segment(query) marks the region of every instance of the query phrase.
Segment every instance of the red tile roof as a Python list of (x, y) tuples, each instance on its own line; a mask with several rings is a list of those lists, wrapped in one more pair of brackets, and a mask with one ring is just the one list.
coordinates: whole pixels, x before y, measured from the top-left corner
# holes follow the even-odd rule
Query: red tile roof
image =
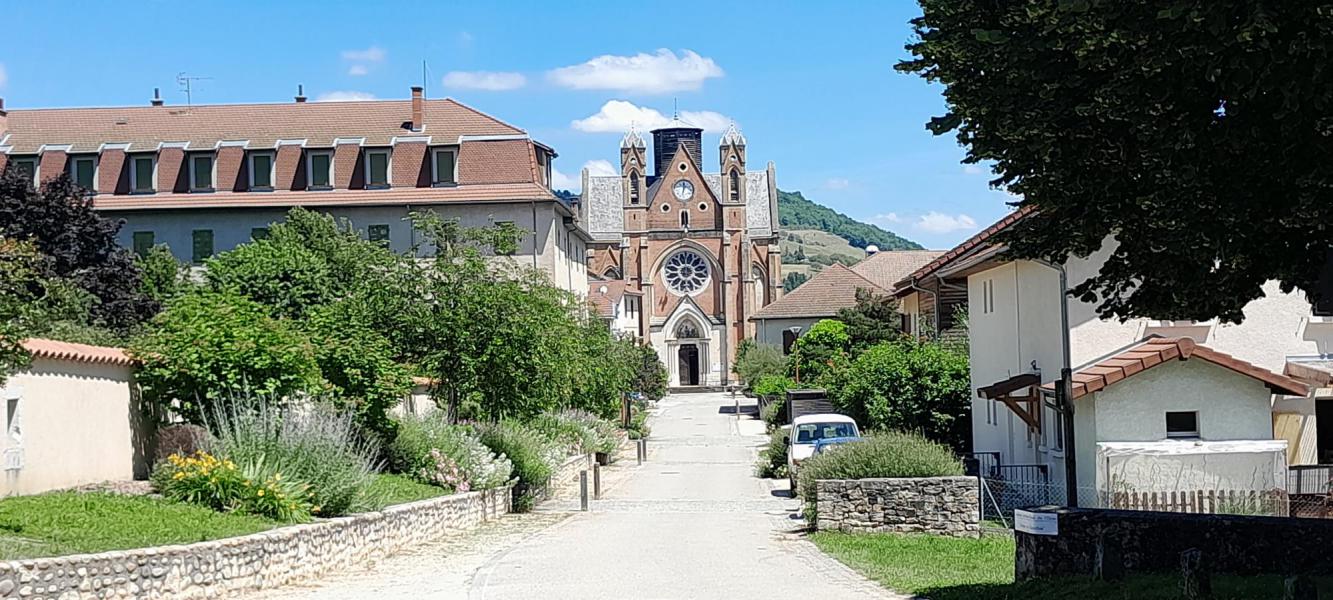
[(900, 291), (913, 282), (917, 281), (943, 267), (952, 261), (965, 255), (982, 245), (987, 243), (993, 236), (1017, 222), (1035, 210), (1031, 205), (1024, 205), (985, 229), (970, 237), (959, 244), (895, 283), (894, 289)]
[(379, 190), (343, 189), (320, 191), (220, 192), (204, 194), (194, 193), (165, 193), (142, 195), (119, 195), (101, 194), (93, 198), (94, 207), (101, 210), (127, 210), (150, 209), (321, 206), (362, 206), (411, 203), (416, 204), (431, 204), (457, 202), (489, 202), (541, 200), (554, 200), (555, 196), (544, 186), (530, 182), (519, 183), (459, 185), (454, 187), (426, 188), (403, 187)]
[[(595, 312), (602, 318), (614, 318), (614, 304), (626, 295), (641, 295), (641, 293), (627, 288), (626, 282), (622, 280), (589, 280), (589, 301), (593, 304)], [(607, 291), (602, 291), (603, 286)]]
[(944, 251), (930, 250), (896, 250), (878, 252), (851, 266), (852, 270), (883, 289), (892, 290), (897, 283), (915, 270), (944, 254)]
[[(1201, 359), (1263, 382), (1275, 393), (1288, 395), (1305, 396), (1309, 390), (1305, 384), (1288, 376), (1275, 373), (1228, 355), (1198, 344), (1192, 338), (1168, 338), (1152, 337), (1088, 366), (1079, 369), (1073, 375), (1073, 395), (1075, 399), (1097, 391), (1172, 359), (1182, 360)], [(1054, 383), (1046, 383), (1043, 388), (1050, 391), (1054, 391)]]
[(272, 148), (278, 140), (307, 140), (306, 147), (332, 147), (336, 138), (365, 138), (365, 146), (388, 146), (395, 136), (430, 136), (435, 144), (456, 144), (460, 136), (519, 135), (526, 132), (449, 98), (424, 100), (424, 129), (418, 133), (402, 126), (412, 120), (411, 100), (214, 105), (137, 107), (32, 109), (11, 109), (6, 120), (7, 145), (12, 146), (11, 154), (36, 154), (44, 144), (72, 144), (71, 152), (97, 152), (102, 143), (130, 143), (129, 151), (156, 151), (160, 142), (189, 142), (190, 149), (211, 149), (220, 141), (249, 140), (248, 148)]
[(35, 357), (54, 360), (71, 361), (128, 366), (135, 362), (120, 348), (97, 346), (37, 338), (33, 338), (23, 341), (23, 347)]
[(749, 318), (753, 320), (766, 319), (831, 317), (836, 315), (839, 309), (855, 307), (855, 291), (860, 287), (882, 294), (888, 292), (846, 266), (835, 263), (821, 271), (791, 292), (762, 308)]

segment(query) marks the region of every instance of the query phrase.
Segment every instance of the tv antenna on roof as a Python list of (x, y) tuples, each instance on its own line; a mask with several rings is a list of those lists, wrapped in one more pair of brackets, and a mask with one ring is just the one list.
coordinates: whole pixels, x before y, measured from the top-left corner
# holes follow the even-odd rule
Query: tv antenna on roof
[(193, 82), (197, 81), (214, 79), (212, 77), (202, 76), (189, 76), (184, 72), (179, 72), (176, 78), (177, 83), (181, 86), (181, 90), (187, 95), (187, 111), (192, 105), (192, 92)]

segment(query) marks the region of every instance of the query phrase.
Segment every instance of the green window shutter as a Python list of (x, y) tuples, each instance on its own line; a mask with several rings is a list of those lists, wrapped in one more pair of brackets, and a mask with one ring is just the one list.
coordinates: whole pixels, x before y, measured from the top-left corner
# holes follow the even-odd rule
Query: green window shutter
[(153, 231), (135, 231), (132, 236), (133, 251), (141, 257), (146, 256), (155, 244), (155, 236)]
[(330, 169), (332, 156), (329, 154), (315, 154), (311, 156), (310, 165), (310, 176), (309, 174), (310, 187), (330, 187)]
[(435, 183), (455, 183), (454, 172), (455, 164), (453, 152), (440, 151), (435, 153)]
[(154, 191), (153, 183), (154, 159), (145, 157), (134, 159), (135, 187), (135, 191), (142, 192), (149, 192)]
[(213, 188), (212, 173), (213, 160), (211, 156), (203, 155), (197, 155), (192, 158), (194, 180), (191, 189), (206, 190)]
[(194, 230), (192, 234), (192, 251), (193, 249), (192, 262), (197, 264), (201, 263), (212, 256), (214, 251), (214, 238), (212, 230)]
[(381, 152), (376, 152), (369, 155), (369, 163), (368, 184), (378, 186), (387, 184), (388, 154)]
[(79, 158), (74, 160), (73, 165), (73, 178), (76, 184), (86, 190), (92, 191), (94, 187), (95, 161), (90, 158)]
[(252, 157), (252, 171), (253, 187), (260, 188), (272, 188), (272, 156), (267, 154), (257, 154)]
[(385, 246), (389, 245), (390, 232), (389, 225), (385, 224), (378, 224), (368, 226), (368, 239), (373, 242), (378, 242)]
[(251, 229), (251, 239), (256, 241), (270, 238), (270, 231), (268, 227), (256, 227)]

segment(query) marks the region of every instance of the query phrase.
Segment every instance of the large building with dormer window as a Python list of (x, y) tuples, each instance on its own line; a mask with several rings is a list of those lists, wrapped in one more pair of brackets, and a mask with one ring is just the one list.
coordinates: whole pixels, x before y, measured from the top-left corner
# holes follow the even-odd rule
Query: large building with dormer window
[[(592, 176), (586, 170), (582, 173), (584, 218), (592, 237), (589, 267), (590, 285), (602, 293), (617, 292), (606, 304), (637, 318), (630, 332), (650, 342), (668, 366), (671, 387), (724, 386), (734, 378), (729, 372), (737, 345), (755, 334), (749, 317), (781, 294), (779, 223), (774, 165), (770, 162), (764, 169), (747, 168), (746, 139), (733, 124), (720, 138), (716, 172), (706, 172), (701, 129), (676, 121), (652, 132), (652, 165), (649, 161), (647, 145), (637, 130), (626, 133), (620, 145), (620, 175)], [(605, 286), (596, 279), (619, 282), (618, 286)]]
[(417, 86), (410, 99), (308, 104), (300, 94), (293, 103), (167, 106), (158, 98), (140, 107), (5, 110), (0, 100), (0, 169), (19, 168), (40, 183), (65, 173), (94, 197), (94, 208), (124, 222), (119, 241), (139, 252), (163, 243), (180, 259), (195, 264), (263, 234), (291, 208), (299, 205), (347, 219), (365, 236), (400, 252), (419, 247), (420, 237), (407, 218), (410, 212), (431, 210), (470, 227), (509, 222), (529, 232), (514, 259), (547, 272), (554, 284), (585, 295), (588, 290), (586, 269), (588, 234), (576, 204), (557, 197), (550, 188), (554, 150), (532, 139), (525, 131), (450, 99), (427, 100)]

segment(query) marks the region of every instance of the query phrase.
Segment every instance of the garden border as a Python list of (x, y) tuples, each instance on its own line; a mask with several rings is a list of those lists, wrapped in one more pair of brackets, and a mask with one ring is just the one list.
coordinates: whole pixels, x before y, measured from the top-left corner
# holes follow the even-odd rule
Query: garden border
[(954, 537), (975, 538), (980, 536), (978, 479), (970, 476), (947, 476), (943, 477), (820, 480), (816, 481), (816, 529), (823, 530), (866, 532), (924, 533)]
[(307, 580), (392, 554), (407, 546), (433, 540), (453, 531), (471, 528), (512, 511), (512, 484), (500, 488), (452, 495), (388, 507), (383, 510), (279, 528), (259, 533), (191, 544), (0, 562), (0, 598), (62, 597), (71, 594), (105, 597), (160, 597), (183, 598), (222, 597), (241, 590), (259, 590)]

